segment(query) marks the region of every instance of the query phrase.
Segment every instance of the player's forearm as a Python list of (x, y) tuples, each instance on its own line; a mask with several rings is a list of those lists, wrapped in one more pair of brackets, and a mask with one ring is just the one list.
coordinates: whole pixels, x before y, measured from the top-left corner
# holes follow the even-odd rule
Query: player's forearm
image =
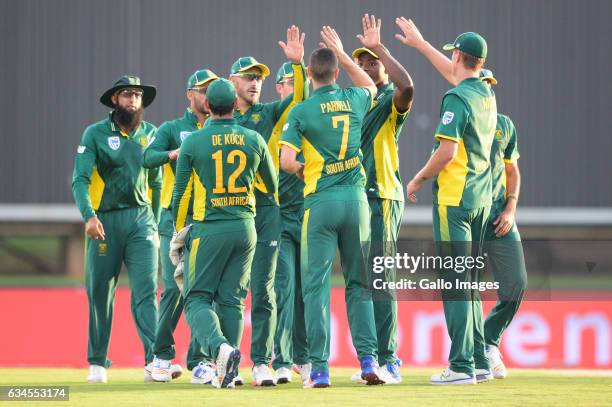
[(424, 167), (416, 174), (414, 178), (422, 182), (430, 179), (437, 175), (451, 163), (455, 157), (457, 149), (456, 150), (456, 143), (448, 142), (455, 145), (454, 150), (452, 145), (445, 146), (445, 148), (441, 148), (445, 145), (441, 145), (432, 155)]
[(450, 83), (455, 86), (457, 85), (456, 81), (452, 73), (452, 63), (450, 59), (445, 55), (426, 41), (423, 41), (416, 47), (419, 52), (426, 57), (438, 72)]
[(345, 53), (341, 53), (338, 57), (339, 63), (345, 71), (349, 77), (352, 83), (357, 87), (367, 88), (370, 92), (373, 98), (376, 96), (377, 90), (376, 86), (372, 80), (367, 73), (363, 70)]
[(89, 183), (83, 179), (75, 179), (72, 184), (72, 191), (75, 202), (81, 214), (84, 221), (86, 221), (93, 216), (95, 216), (95, 212), (93, 209), (89, 193)]
[(286, 145), (281, 145), (280, 166), (282, 170), (288, 173), (295, 174), (301, 169), (303, 165), (297, 161), (297, 151), (290, 147)]
[(521, 184), (520, 172), (516, 163), (514, 162), (510, 164), (506, 164), (506, 209), (509, 210), (515, 211), (516, 209), (520, 192), (520, 182)]
[(380, 61), (385, 68), (385, 70), (389, 76), (390, 81), (394, 84), (398, 92), (402, 93), (408, 102), (412, 101), (414, 85), (411, 77), (404, 67), (394, 58), (383, 44), (381, 44), (377, 47), (371, 50), (378, 55)]
[(296, 104), (302, 101), (308, 97), (308, 92), (307, 79), (306, 77), (303, 62), (298, 64), (292, 64), (294, 78), (294, 82), (293, 101)]
[(169, 155), (169, 151), (162, 151), (150, 147), (145, 150), (143, 157), (143, 164), (142, 162), (143, 167), (150, 169), (159, 167), (170, 161)]

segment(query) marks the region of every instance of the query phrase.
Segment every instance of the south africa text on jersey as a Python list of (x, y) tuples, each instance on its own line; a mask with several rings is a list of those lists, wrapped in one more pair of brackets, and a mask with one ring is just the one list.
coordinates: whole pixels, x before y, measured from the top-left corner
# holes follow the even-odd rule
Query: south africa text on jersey
[(358, 166), (361, 162), (359, 156), (355, 156), (346, 160), (325, 165), (325, 173), (330, 175), (349, 170), (354, 168)]
[(248, 206), (251, 204), (249, 196), (225, 196), (227, 197), (211, 198), (211, 205), (214, 207), (237, 206)]

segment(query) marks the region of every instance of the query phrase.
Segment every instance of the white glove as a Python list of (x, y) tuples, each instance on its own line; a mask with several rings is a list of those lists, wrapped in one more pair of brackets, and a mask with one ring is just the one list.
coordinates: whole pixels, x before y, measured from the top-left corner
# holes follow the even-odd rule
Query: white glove
[(181, 260), (177, 266), (176, 267), (174, 274), (174, 279), (182, 295), (183, 291), (183, 274), (184, 262), (182, 257), (181, 255)]
[(170, 247), (169, 256), (173, 265), (176, 266), (182, 261), (184, 251), (185, 241), (191, 225), (187, 225), (179, 231), (175, 233), (170, 243)]

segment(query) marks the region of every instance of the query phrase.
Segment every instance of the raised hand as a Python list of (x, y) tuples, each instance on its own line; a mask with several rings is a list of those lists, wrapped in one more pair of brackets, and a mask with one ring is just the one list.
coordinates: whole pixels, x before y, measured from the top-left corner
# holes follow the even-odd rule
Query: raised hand
[(304, 55), (304, 45), (305, 34), (303, 33), (300, 35), (299, 27), (292, 25), (287, 31), (287, 38), (286, 43), (281, 41), (278, 42), (279, 45), (283, 50), (287, 59), (296, 64), (300, 64), (303, 59)]
[(415, 47), (415, 48), (425, 41), (422, 35), (412, 20), (404, 17), (396, 17), (396, 23), (402, 32), (404, 34), (395, 34), (395, 38), (404, 44), (411, 47)]
[(366, 14), (362, 17), (363, 35), (360, 34), (356, 36), (359, 39), (363, 46), (369, 49), (373, 49), (381, 45), (380, 35), (381, 23), (381, 19), (376, 20), (374, 15), (368, 16), (370, 15)]
[(319, 44), (322, 47), (326, 47), (332, 50), (337, 56), (344, 53), (343, 46), (339, 36), (333, 28), (329, 26), (323, 26), (322, 30), (320, 33), (322, 38), (324, 42)]

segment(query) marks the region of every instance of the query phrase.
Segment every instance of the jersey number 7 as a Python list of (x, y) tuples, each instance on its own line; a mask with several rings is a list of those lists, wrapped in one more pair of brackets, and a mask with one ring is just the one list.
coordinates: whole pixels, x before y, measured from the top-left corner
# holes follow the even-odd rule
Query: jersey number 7
[(332, 127), (337, 129), (340, 122), (343, 126), (342, 131), (342, 137), (340, 149), (338, 157), (339, 160), (343, 160), (346, 154), (349, 132), (349, 115), (340, 115), (332, 117)]

